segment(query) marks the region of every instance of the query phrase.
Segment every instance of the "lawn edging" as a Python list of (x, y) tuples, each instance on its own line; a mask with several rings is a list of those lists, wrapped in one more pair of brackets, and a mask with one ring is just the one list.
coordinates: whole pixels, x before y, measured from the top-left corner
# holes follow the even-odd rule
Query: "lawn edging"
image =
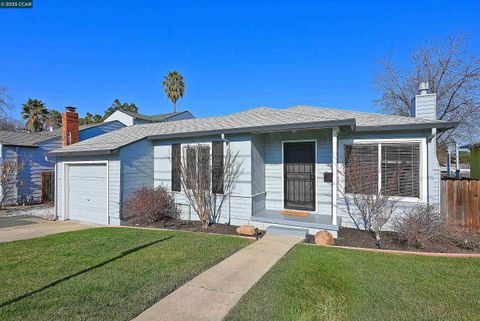
[(177, 230), (165, 228), (148, 227), (134, 226), (130, 226), (126, 225), (124, 226), (108, 225), (104, 227), (115, 228), (123, 228), (138, 229), (149, 230), (166, 231), (175, 232), (192, 233), (205, 234), (210, 235), (225, 236), (241, 238), (247, 239), (251, 240), (256, 241), (255, 237), (251, 237), (242, 235), (237, 235), (225, 234), (209, 232), (196, 231), (182, 230)]
[(472, 253), (444, 253), (430, 252), (408, 251), (394, 250), (382, 249), (378, 249), (355, 247), (344, 246), (328, 245), (322, 245), (318, 244), (304, 243), (305, 245), (325, 247), (332, 248), (337, 248), (353, 250), (369, 252), (383, 253), (392, 254), (400, 254), (421, 256), (436, 257), (440, 257), (463, 258), (475, 258), (480, 259), (480, 254)]

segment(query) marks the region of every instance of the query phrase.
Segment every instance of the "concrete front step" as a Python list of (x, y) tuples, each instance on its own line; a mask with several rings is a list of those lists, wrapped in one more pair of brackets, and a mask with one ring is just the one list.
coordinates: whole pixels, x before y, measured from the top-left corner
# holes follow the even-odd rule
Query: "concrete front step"
[(268, 226), (266, 230), (267, 235), (268, 234), (279, 235), (295, 237), (306, 238), (306, 237), (308, 233), (308, 229), (291, 228), (278, 226)]

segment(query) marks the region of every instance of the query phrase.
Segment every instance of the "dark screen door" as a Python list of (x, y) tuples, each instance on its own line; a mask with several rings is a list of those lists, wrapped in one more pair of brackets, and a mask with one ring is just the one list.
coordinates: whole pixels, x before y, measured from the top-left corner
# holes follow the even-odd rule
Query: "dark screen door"
[(307, 210), (311, 211), (315, 210), (315, 142), (294, 142), (290, 143), (284, 143), (284, 208), (289, 209)]

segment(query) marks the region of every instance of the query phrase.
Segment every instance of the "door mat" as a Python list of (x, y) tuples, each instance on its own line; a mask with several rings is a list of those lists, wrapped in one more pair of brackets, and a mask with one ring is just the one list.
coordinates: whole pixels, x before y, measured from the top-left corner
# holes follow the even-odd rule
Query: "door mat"
[(309, 216), (310, 213), (305, 211), (301, 211), (287, 210), (282, 210), (280, 213), (283, 215), (292, 216), (305, 217)]

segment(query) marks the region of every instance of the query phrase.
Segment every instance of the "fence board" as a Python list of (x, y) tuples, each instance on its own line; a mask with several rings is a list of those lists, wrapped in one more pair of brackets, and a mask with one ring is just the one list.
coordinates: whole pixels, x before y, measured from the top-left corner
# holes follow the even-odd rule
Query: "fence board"
[(47, 172), (42, 172), (41, 175), (41, 198), (43, 203), (52, 203), (54, 200), (54, 173), (53, 171), (49, 171)]
[(450, 225), (470, 230), (480, 230), (480, 184), (479, 180), (467, 179), (442, 179), (441, 186), (441, 210), (446, 214)]

